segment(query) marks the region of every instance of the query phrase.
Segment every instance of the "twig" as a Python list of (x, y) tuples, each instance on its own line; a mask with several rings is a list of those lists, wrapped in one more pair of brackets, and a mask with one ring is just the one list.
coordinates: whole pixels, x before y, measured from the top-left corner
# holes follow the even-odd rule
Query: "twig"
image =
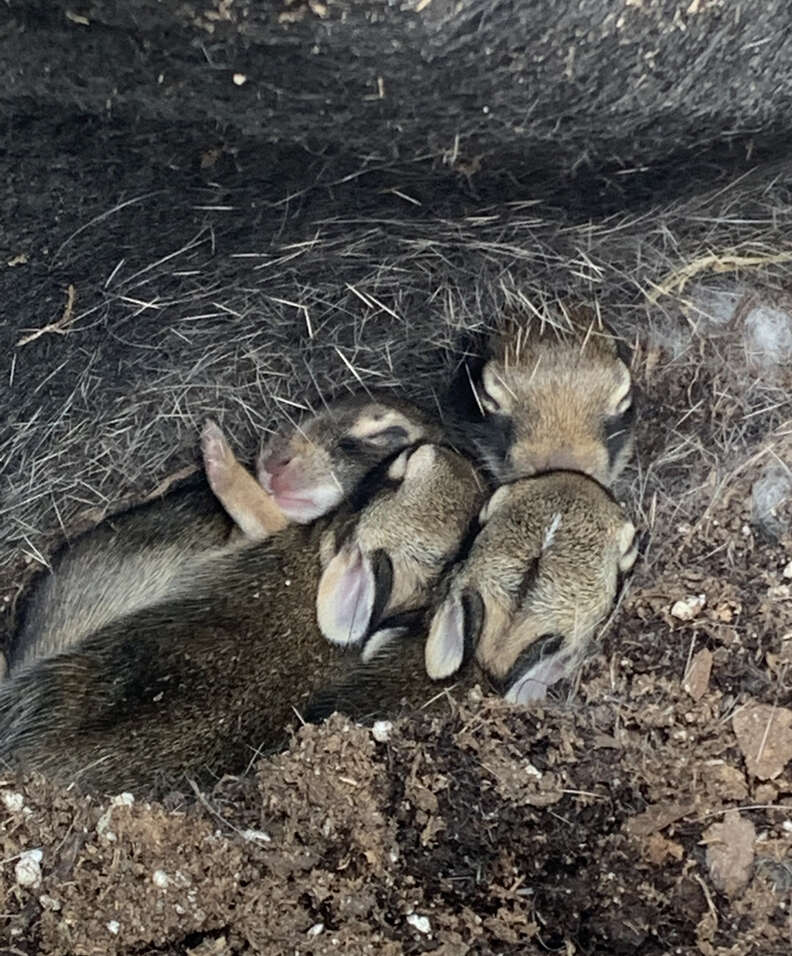
[(69, 328), (76, 319), (73, 308), (76, 297), (76, 290), (73, 284), (70, 284), (67, 289), (67, 301), (63, 312), (60, 319), (22, 337), (16, 344), (17, 349), (37, 339), (41, 336), (48, 333), (67, 334)]

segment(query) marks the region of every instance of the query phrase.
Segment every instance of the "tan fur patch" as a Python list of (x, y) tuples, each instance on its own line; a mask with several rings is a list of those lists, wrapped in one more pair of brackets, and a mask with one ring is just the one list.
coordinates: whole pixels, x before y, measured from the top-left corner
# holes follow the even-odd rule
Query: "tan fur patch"
[(203, 446), (208, 480), (213, 491), (225, 510), (248, 540), (260, 541), (285, 528), (288, 522), (274, 501), (238, 461), (217, 424), (209, 423), (204, 430)]
[(407, 441), (411, 443), (423, 435), (423, 429), (398, 411), (391, 409), (387, 409), (382, 406), (382, 412), (375, 416), (369, 411), (363, 411), (356, 421), (347, 432), (350, 437), (364, 439), (372, 439), (390, 427), (402, 427), (408, 435)]
[(220, 498), (224, 508), (249, 540), (260, 541), (282, 530), (287, 526), (288, 522), (274, 501), (245, 469), (236, 462), (233, 472), (233, 479), (229, 487), (225, 490)]

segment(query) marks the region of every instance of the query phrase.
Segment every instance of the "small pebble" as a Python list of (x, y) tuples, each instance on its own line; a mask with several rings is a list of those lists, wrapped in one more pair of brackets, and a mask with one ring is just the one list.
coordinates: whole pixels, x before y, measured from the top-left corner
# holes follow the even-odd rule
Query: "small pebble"
[(306, 934), (311, 937), (317, 937), (324, 931), (325, 927), (323, 923), (320, 922), (313, 925), (308, 929)]
[(788, 579), (792, 579), (792, 561), (790, 561), (785, 567), (782, 572), (784, 577)]
[(241, 832), (243, 839), (252, 842), (271, 842), (271, 837), (265, 831), (253, 829), (246, 829)]
[(14, 791), (2, 791), (2, 803), (9, 812), (18, 812), (22, 810), (24, 806), (24, 798), (22, 794)]
[(700, 613), (706, 602), (706, 597), (703, 593), (699, 595), (676, 601), (672, 607), (670, 612), (673, 617), (683, 621), (688, 621), (693, 619)]
[(247, 76), (242, 73), (233, 73), (233, 83), (238, 86), (244, 85), (247, 81)]
[(42, 859), (42, 851), (39, 849), (33, 849), (22, 853), (15, 867), (15, 876), (17, 884), (21, 886), (35, 887), (41, 884), (41, 872), (40, 863)]
[(96, 831), (98, 836), (109, 842), (115, 842), (117, 838), (114, 832), (110, 829), (110, 825), (112, 814), (112, 808), (108, 808), (99, 818), (96, 825)]
[(784, 464), (779, 462), (768, 465), (752, 487), (752, 521), (772, 538), (778, 539), (784, 536), (790, 527), (785, 507), (792, 498), (792, 471)]
[(372, 731), (372, 735), (377, 743), (384, 743), (389, 739), (393, 726), (393, 722), (386, 720), (378, 720), (373, 724)]
[(130, 806), (134, 804), (135, 800), (134, 796), (130, 793), (124, 792), (113, 797), (108, 808), (100, 817), (96, 825), (96, 831), (98, 835), (108, 842), (115, 842), (117, 838), (114, 832), (110, 829), (110, 825), (114, 808), (124, 806)]
[(164, 870), (159, 869), (154, 871), (152, 878), (154, 885), (161, 889), (166, 889), (170, 882), (170, 880), (167, 874)]
[(120, 930), (120, 923), (115, 920), (107, 922), (106, 927), (111, 934), (117, 935)]
[(423, 934), (429, 934), (431, 931), (431, 924), (428, 918), (415, 913), (412, 913), (407, 916), (407, 923), (417, 930), (419, 932)]

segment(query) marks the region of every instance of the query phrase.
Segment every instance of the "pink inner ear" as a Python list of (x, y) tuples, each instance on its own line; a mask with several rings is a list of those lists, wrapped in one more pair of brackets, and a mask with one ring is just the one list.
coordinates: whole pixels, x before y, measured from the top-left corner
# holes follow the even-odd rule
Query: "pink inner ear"
[(509, 687), (505, 694), (505, 698), (511, 702), (521, 704), (545, 700), (548, 688), (558, 681), (567, 676), (567, 672), (572, 662), (570, 658), (555, 654), (543, 659)]
[(432, 679), (439, 680), (452, 676), (461, 666), (464, 658), (464, 613), (461, 602), (458, 597), (447, 598), (433, 618), (425, 648), (425, 663), (428, 676)]
[(317, 622), (324, 637), (333, 644), (347, 646), (361, 641), (368, 631), (375, 598), (375, 580), (369, 559), (358, 546), (344, 547), (330, 562), (321, 577), (317, 595)]
[(232, 467), (234, 463), (234, 458), (224, 434), (216, 422), (208, 418), (201, 433), (201, 445), (205, 471), (211, 488), (217, 494), (225, 490), (232, 481)]

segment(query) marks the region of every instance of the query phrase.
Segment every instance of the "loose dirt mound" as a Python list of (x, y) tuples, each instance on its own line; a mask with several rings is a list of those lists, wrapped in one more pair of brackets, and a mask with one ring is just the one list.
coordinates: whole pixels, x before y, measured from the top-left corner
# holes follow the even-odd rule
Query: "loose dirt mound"
[[(520, 712), (494, 701), (474, 701), (398, 725), (384, 744), (375, 743), (370, 732), (334, 717), (324, 728), (304, 728), (288, 753), (260, 762), (255, 777), (222, 781), (196, 805), (174, 794), (167, 809), (121, 796), (107, 804), (55, 792), (42, 781), (4, 782), (3, 906), (8, 946), (25, 953), (519, 953), (557, 951), (596, 953), (787, 953), (792, 836), (784, 824), (792, 782), (788, 773), (767, 783), (748, 775), (719, 691), (706, 691), (695, 703), (677, 680), (618, 677), (615, 688), (587, 690), (594, 703), (568, 711)], [(18, 854), (40, 849), (40, 883), (37, 866)], [(749, 830), (745, 846), (735, 847), (736, 827)], [(727, 854), (720, 877), (716, 853)]]

